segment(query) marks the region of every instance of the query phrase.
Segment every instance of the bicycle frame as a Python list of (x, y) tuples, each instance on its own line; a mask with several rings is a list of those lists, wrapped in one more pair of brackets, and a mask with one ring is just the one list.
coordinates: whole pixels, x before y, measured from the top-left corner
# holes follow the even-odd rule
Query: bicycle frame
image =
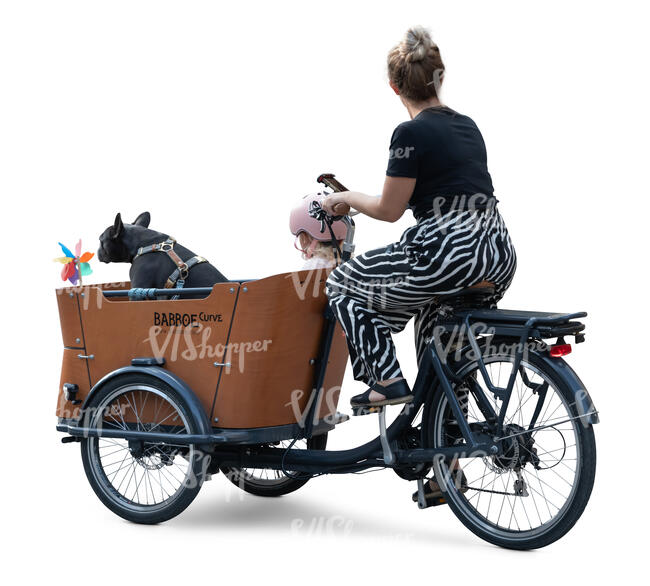
[[(495, 310), (479, 310), (458, 313), (446, 322), (441, 323), (440, 333), (448, 332), (462, 324), (465, 329), (466, 347), (475, 352), (480, 371), (488, 390), (503, 401), (499, 413), (495, 413), (481, 386), (477, 384), (471, 390), (486, 421), (493, 424), (489, 434), (473, 432), (466, 420), (452, 384), (461, 381), (447, 364), (440, 351), (440, 337), (434, 337), (421, 365), (413, 389), (414, 401), (405, 406), (390, 427), (382, 429), (384, 411), (380, 411), (380, 435), (366, 444), (349, 450), (331, 451), (273, 448), (261, 448), (253, 453), (217, 448), (215, 454), (226, 465), (251, 468), (260, 467), (292, 470), (315, 473), (345, 473), (375, 467), (394, 467), (429, 462), (438, 457), (449, 459), (501, 454), (504, 446), (501, 435), (505, 415), (526, 348), (525, 344), (531, 336), (536, 337), (555, 335), (557, 331), (579, 335), (584, 326), (572, 319), (585, 316), (585, 313), (563, 314), (549, 314)], [(464, 440), (463, 444), (447, 448), (421, 448), (406, 450), (394, 448), (396, 440), (411, 424), (437, 385), (444, 392)], [(512, 371), (505, 388), (496, 387), (490, 379), (475, 330), (476, 320), (485, 320), (495, 335), (504, 335), (516, 347), (512, 357)], [(574, 391), (581, 418), (587, 423), (598, 423), (597, 411), (578, 377), (563, 361), (554, 360), (548, 365), (562, 370), (562, 376)], [(546, 382), (534, 385), (525, 377), (525, 383), (536, 388), (539, 399), (527, 431), (533, 430), (549, 386)], [(325, 351), (335, 323), (331, 312), (326, 312), (327, 325), (323, 337)], [(321, 388), (317, 379), (314, 389), (314, 399), (309, 411), (312, 416)], [(306, 421), (306, 437), (310, 437), (311, 418)], [(503, 324), (504, 315), (511, 318), (511, 324)]]
[[(412, 423), (425, 401), (434, 384), (434, 374), (431, 368), (423, 364), (413, 388), (414, 398), (412, 403), (406, 405), (392, 424), (381, 434), (365, 444), (348, 450), (332, 451), (274, 448), (261, 448), (252, 453), (248, 453), (244, 450), (230, 450), (225, 446), (216, 448), (214, 454), (223, 465), (253, 468), (259, 467), (279, 469), (288, 469), (299, 472), (318, 473), (345, 473), (359, 471), (375, 467), (392, 467), (431, 462), (435, 457), (454, 458), (499, 454), (500, 447), (490, 439), (478, 440), (470, 432), (465, 444), (447, 448), (438, 448), (396, 449), (394, 445), (398, 438)], [(386, 444), (392, 457), (387, 455)], [(454, 394), (452, 400), (459, 403)]]

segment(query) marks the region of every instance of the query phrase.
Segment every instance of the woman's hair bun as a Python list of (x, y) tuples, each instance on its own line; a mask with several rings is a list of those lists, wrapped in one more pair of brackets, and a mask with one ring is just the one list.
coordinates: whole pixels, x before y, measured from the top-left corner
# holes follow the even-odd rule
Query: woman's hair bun
[(421, 26), (415, 26), (408, 29), (401, 44), (401, 48), (407, 63), (414, 63), (424, 60), (435, 45), (428, 30)]
[(443, 79), (445, 67), (437, 45), (434, 43), (428, 30), (421, 26), (415, 26), (408, 29), (401, 42), (390, 50), (387, 61), (389, 80), (404, 98), (418, 102), (427, 100), (437, 95)]

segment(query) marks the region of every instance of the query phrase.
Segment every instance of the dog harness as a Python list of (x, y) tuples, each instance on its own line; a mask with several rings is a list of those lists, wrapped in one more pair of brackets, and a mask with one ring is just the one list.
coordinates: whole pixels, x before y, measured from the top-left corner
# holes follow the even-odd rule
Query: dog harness
[(174, 250), (175, 239), (169, 238), (162, 242), (142, 247), (139, 248), (133, 259), (133, 261), (144, 254), (154, 252), (165, 252), (177, 267), (168, 278), (165, 284), (164, 288), (183, 288), (188, 275), (191, 268), (200, 263), (208, 262), (205, 258), (196, 255), (184, 262)]

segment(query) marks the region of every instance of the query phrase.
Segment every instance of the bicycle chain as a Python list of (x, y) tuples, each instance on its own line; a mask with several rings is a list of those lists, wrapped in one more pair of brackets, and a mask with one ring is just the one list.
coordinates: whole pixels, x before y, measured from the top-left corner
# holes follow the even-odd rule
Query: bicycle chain
[(471, 490), (479, 492), (484, 492), (503, 495), (512, 496), (520, 496), (515, 493), (513, 493), (502, 491), (498, 491), (486, 489), (481, 489), (468, 486), (468, 490)]

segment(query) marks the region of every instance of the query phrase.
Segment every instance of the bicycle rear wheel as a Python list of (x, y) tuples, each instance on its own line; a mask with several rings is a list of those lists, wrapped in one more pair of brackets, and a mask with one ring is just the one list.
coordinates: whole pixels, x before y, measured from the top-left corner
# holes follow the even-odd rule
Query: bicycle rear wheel
[[(441, 459), (434, 461), (433, 470), (448, 503), (458, 518), (475, 534), (493, 544), (512, 549), (532, 549), (545, 546), (564, 536), (577, 521), (586, 507), (594, 482), (596, 462), (596, 451), (593, 427), (580, 419), (571, 390), (563, 379), (536, 354), (531, 352), (522, 363), (517, 375), (504, 423), (503, 455), (461, 459), (455, 462)], [(463, 442), (462, 437), (444, 393), (439, 388), (435, 393), (428, 416), (426, 435), (427, 446), (446, 447)], [(477, 430), (486, 420), (469, 388), (478, 383), (498, 414), (502, 403), (488, 392), (478, 370), (478, 362), (466, 361), (457, 371), (464, 382), (456, 387), (456, 396), (468, 398), (461, 401), (470, 427)], [(512, 370), (512, 355), (505, 353), (485, 357), (486, 367), (494, 385), (505, 387)], [(536, 427), (549, 426), (536, 432), (525, 433), (534, 417)], [(460, 465), (465, 477), (461, 475), (451, 473)]]

